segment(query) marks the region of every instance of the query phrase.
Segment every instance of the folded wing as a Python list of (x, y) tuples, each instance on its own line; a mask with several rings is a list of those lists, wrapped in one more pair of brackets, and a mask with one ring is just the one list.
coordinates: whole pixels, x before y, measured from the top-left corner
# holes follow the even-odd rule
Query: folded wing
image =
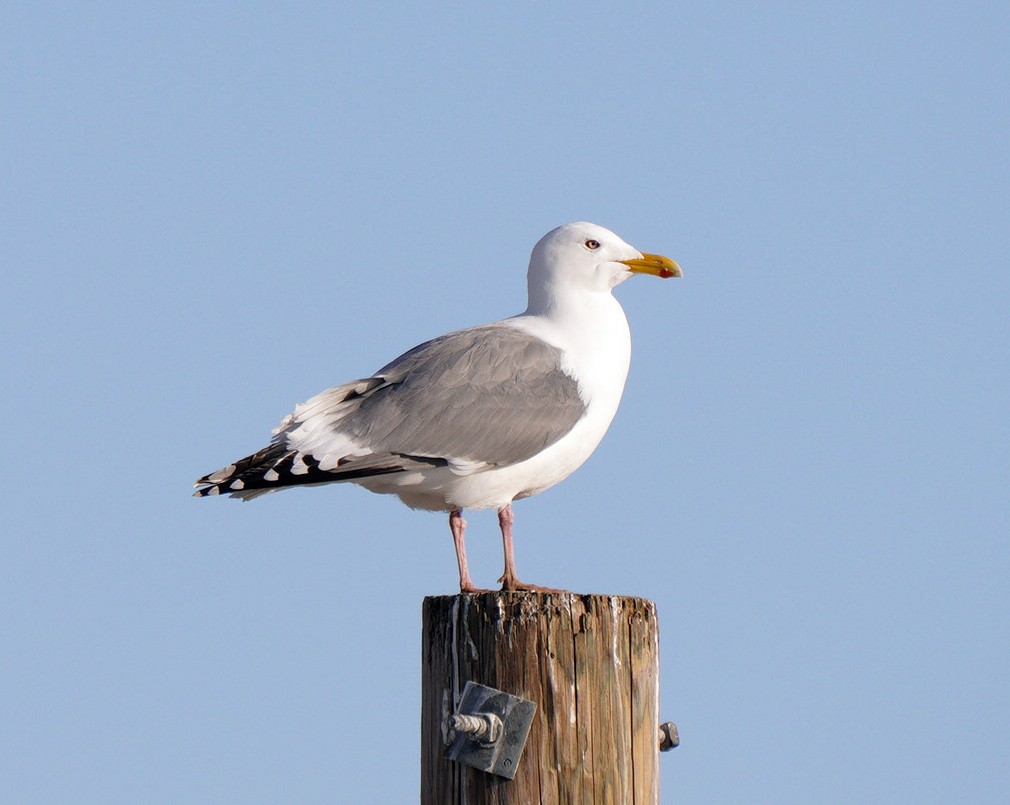
[(328, 389), (300, 405), (275, 430), (272, 445), (197, 481), (199, 496), (225, 493), (246, 498), (294, 485), (356, 480), (378, 475), (444, 466), (461, 475), (522, 462), (564, 437), (587, 410), (575, 380), (560, 369), (560, 350), (508, 324), (501, 323), (451, 333), (421, 344), (382, 368), (375, 376)]

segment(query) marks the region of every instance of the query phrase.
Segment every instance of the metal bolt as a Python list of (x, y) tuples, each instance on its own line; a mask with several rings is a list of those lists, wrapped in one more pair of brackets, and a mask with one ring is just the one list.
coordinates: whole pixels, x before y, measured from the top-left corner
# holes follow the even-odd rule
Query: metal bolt
[(665, 752), (675, 748), (680, 744), (679, 734), (676, 725), (672, 722), (665, 722), (659, 726), (659, 751)]
[(497, 715), (490, 713), (483, 713), (475, 715), (455, 714), (448, 717), (448, 727), (452, 732), (466, 734), (473, 740), (487, 744), (496, 742), (501, 736), (503, 732), (503, 723)]

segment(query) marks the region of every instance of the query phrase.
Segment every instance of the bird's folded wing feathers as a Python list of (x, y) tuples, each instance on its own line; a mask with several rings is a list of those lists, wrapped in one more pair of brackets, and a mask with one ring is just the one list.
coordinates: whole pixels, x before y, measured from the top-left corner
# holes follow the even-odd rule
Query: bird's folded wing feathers
[(375, 376), (325, 391), (299, 406), (275, 431), (275, 441), (313, 457), (324, 471), (374, 459), (381, 454), (441, 460), (464, 467), (502, 466), (525, 460), (563, 437), (586, 412), (576, 381), (560, 369), (560, 350), (508, 324), (494, 324), (451, 333), (421, 344), (382, 368)]
[(561, 439), (585, 414), (586, 406), (575, 380), (560, 369), (560, 350), (515, 328), (502, 323), (451, 333), (413, 348), (372, 376), (329, 389), (301, 404), (277, 426), (270, 446), (196, 481), (198, 497), (222, 493), (248, 499), (291, 485), (350, 481), (399, 472), (445, 467), (460, 476), (521, 462)]

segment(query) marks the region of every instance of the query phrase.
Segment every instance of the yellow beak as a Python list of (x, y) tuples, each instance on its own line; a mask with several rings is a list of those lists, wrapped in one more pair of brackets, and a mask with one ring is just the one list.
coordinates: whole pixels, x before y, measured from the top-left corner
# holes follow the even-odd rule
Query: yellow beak
[(683, 277), (682, 271), (677, 263), (666, 256), (643, 253), (642, 258), (619, 261), (628, 267), (632, 272), (650, 274), (663, 278), (678, 277)]

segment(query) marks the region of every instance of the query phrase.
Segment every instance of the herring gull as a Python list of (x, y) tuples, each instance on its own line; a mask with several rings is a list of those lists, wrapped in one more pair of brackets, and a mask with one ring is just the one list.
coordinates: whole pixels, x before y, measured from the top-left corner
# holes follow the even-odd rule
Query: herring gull
[(503, 590), (543, 590), (517, 579), (513, 548), (513, 501), (542, 492), (567, 477), (589, 457), (604, 436), (618, 408), (630, 363), (630, 334), (624, 311), (610, 291), (637, 272), (665, 278), (682, 275), (680, 268), (670, 258), (640, 252), (600, 225), (579, 222), (563, 225), (544, 236), (533, 249), (528, 270), (528, 307), (524, 313), (504, 320), (443, 335), (411, 349), (371, 376), (325, 390), (297, 407), (274, 430), (270, 445), (196, 481), (196, 497), (227, 494), (244, 500), (288, 487), (350, 481), (376, 493), (395, 494), (411, 508), (449, 512), (462, 592), (476, 592), (465, 556), (463, 509), (497, 508), (504, 553)]

